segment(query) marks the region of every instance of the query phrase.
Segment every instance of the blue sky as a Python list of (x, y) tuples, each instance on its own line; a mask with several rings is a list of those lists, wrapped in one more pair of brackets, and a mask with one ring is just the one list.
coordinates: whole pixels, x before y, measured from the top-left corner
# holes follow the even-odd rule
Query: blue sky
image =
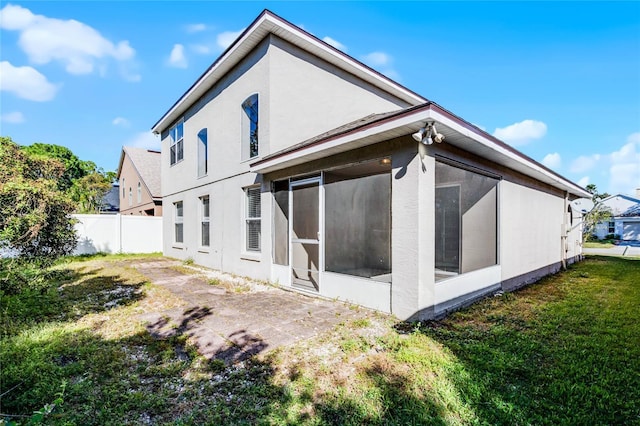
[(633, 194), (640, 185), (640, 2), (177, 2), (57, 2), (4, 2), (0, 2), (0, 133), (22, 144), (42, 142), (67, 146), (82, 159), (91, 160), (107, 170), (116, 170), (122, 145), (159, 147), (159, 142), (148, 130), (252, 20), (266, 8), (344, 51), (512, 145), (582, 186), (594, 182), (602, 192)]

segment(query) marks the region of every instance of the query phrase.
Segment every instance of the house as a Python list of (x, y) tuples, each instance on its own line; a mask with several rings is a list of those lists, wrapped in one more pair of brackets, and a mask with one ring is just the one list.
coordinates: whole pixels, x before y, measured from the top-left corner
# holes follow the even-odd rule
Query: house
[(157, 151), (134, 147), (122, 147), (117, 175), (117, 179), (120, 187), (119, 196), (119, 210), (121, 214), (130, 215), (155, 216), (162, 216), (161, 175), (161, 153)]
[(162, 192), (164, 203), (164, 254), (231, 273), (267, 280), (297, 291), (348, 301), (407, 319), (434, 318), (497, 290), (512, 290), (555, 271), (581, 257), (581, 213), (572, 211), (569, 202), (590, 193), (444, 108), (379, 73), (266, 9), (158, 120), (151, 130), (162, 139)]
[(636, 197), (620, 194), (611, 196), (601, 201), (601, 204), (609, 208), (611, 212), (612, 216), (609, 221), (597, 224), (595, 230), (595, 234), (598, 238), (602, 239), (613, 236), (614, 238), (629, 241), (640, 241), (640, 187), (636, 191)]
[(101, 201), (100, 212), (102, 214), (115, 214), (119, 213), (120, 194), (119, 189), (119, 185), (117, 182), (112, 184), (112, 186), (109, 190), (103, 197)]

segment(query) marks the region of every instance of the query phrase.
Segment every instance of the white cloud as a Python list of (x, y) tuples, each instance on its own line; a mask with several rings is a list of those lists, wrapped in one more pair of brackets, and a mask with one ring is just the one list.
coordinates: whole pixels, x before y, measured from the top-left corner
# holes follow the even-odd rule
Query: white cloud
[(326, 43), (344, 52), (347, 52), (347, 47), (338, 41), (328, 36), (327, 36), (322, 39), (325, 43)]
[(515, 123), (503, 128), (496, 128), (493, 134), (496, 137), (514, 146), (520, 146), (528, 143), (535, 139), (539, 139), (545, 136), (547, 131), (547, 126), (544, 122), (528, 119), (517, 123)]
[(608, 192), (613, 194), (618, 193), (634, 194), (635, 189), (640, 187), (640, 132), (629, 135), (625, 144), (619, 150), (615, 151), (610, 154), (609, 182)]
[(186, 32), (191, 33), (201, 32), (206, 30), (207, 28), (206, 24), (200, 23), (196, 23), (194, 24), (189, 24), (185, 26), (185, 28)]
[(590, 179), (589, 176), (583, 176), (577, 183), (578, 185), (584, 188), (590, 183)]
[(0, 121), (7, 123), (13, 124), (17, 124), (24, 123), (25, 119), (24, 115), (21, 112), (15, 111), (13, 112), (12, 112), (0, 115)]
[(190, 45), (190, 49), (196, 54), (205, 55), (209, 54), (213, 51), (212, 50), (209, 46), (202, 44), (192, 44), (194, 45)]
[(244, 28), (238, 31), (229, 31), (223, 32), (217, 35), (216, 42), (219, 47), (224, 50), (232, 44), (245, 29)]
[(68, 73), (76, 75), (93, 73), (96, 69), (103, 71), (109, 59), (114, 60), (119, 63), (130, 63), (125, 67), (120, 69), (123, 77), (131, 81), (140, 81), (140, 76), (131, 72), (132, 62), (135, 56), (135, 50), (130, 46), (128, 41), (122, 41), (115, 43), (105, 38), (95, 29), (81, 22), (74, 20), (63, 20), (34, 14), (28, 9), (15, 5), (8, 4), (0, 12), (0, 28), (20, 32), (18, 44), (27, 55), (31, 62), (40, 65), (56, 61), (61, 62)]
[(141, 148), (150, 149), (160, 150), (161, 146), (161, 142), (159, 138), (150, 131), (144, 131), (136, 134), (125, 143), (126, 146), (132, 146)]
[(382, 74), (388, 77), (393, 80), (399, 81), (400, 77), (399, 73), (392, 67), (393, 57), (386, 53), (378, 51), (362, 56), (360, 59), (365, 63), (372, 67), (376, 68)]
[(384, 66), (389, 65), (392, 61), (392, 57), (384, 52), (372, 52), (362, 57), (363, 62), (375, 67), (378, 66)]
[(592, 169), (593, 169), (601, 158), (600, 154), (593, 154), (595, 155), (587, 156), (584, 155), (577, 158), (571, 163), (570, 170), (573, 173), (583, 173)]
[[(597, 172), (598, 176), (601, 176), (604, 182), (598, 184), (598, 190), (601, 192), (607, 192), (611, 194), (634, 194), (636, 188), (640, 187), (640, 132), (636, 132), (628, 136), (625, 142), (619, 149), (615, 150), (608, 154), (602, 154), (582, 155), (577, 158), (571, 163), (570, 171), (579, 175), (589, 171)], [(583, 186), (590, 183), (589, 176), (585, 176), (577, 182)]]
[(20, 98), (40, 102), (52, 100), (55, 96), (59, 86), (50, 83), (45, 76), (33, 68), (28, 66), (15, 67), (7, 61), (2, 61), (0, 64), (0, 90), (11, 92)]
[(555, 152), (556, 153), (552, 153), (548, 154), (543, 158), (542, 163), (543, 164), (548, 168), (556, 170), (560, 168), (561, 164), (561, 157), (559, 153)]
[(187, 68), (188, 64), (184, 51), (184, 46), (181, 44), (174, 44), (174, 45), (171, 51), (170, 56), (168, 60), (168, 65), (172, 67), (179, 68)]
[(130, 123), (126, 118), (122, 117), (116, 117), (112, 122), (113, 126), (129, 127)]

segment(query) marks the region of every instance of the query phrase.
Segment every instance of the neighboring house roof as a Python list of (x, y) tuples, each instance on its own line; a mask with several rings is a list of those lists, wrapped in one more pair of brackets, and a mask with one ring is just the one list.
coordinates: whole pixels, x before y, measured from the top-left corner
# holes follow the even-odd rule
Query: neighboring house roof
[(618, 216), (626, 214), (627, 211), (635, 206), (640, 203), (640, 199), (626, 195), (622, 194), (615, 194), (604, 199), (599, 203), (608, 207), (611, 211), (614, 216)]
[(371, 115), (344, 125), (267, 156), (251, 164), (251, 171), (266, 173), (387, 140), (414, 132), (424, 126), (427, 120), (436, 121), (438, 131), (445, 135), (445, 143), (456, 146), (471, 153), (490, 160), (580, 197), (588, 197), (592, 196), (586, 190), (472, 124), (432, 102), (422, 104), (391, 112)]
[(157, 134), (171, 125), (194, 103), (212, 87), (221, 78), (237, 64), (269, 34), (273, 34), (300, 48), (377, 87), (413, 105), (424, 103), (428, 100), (421, 96), (307, 32), (265, 9), (254, 21), (221, 55), (153, 126), (152, 131)]
[(129, 157), (142, 182), (147, 188), (153, 199), (161, 199), (161, 154), (159, 151), (144, 149), (142, 148), (123, 146), (118, 169), (118, 180), (120, 177), (125, 154)]
[(111, 189), (106, 193), (102, 200), (101, 211), (108, 212), (118, 212), (119, 210), (120, 199), (119, 194), (119, 184), (113, 184)]
[(639, 203), (631, 207), (624, 212), (619, 216), (623, 217), (640, 217), (640, 201)]

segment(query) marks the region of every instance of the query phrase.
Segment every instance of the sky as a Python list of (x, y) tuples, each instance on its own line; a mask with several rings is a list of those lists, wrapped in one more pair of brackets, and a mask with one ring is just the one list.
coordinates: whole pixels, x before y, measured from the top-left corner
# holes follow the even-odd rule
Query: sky
[(344, 2), (92, 1), (0, 1), (0, 3), (0, 133), (23, 145), (39, 142), (68, 146), (80, 159), (93, 161), (105, 170), (117, 170), (122, 145), (160, 149), (159, 139), (151, 134), (150, 128), (263, 9), (268, 9), (509, 144), (579, 185), (596, 184), (600, 192), (633, 195), (640, 186), (640, 2), (417, 2)]

